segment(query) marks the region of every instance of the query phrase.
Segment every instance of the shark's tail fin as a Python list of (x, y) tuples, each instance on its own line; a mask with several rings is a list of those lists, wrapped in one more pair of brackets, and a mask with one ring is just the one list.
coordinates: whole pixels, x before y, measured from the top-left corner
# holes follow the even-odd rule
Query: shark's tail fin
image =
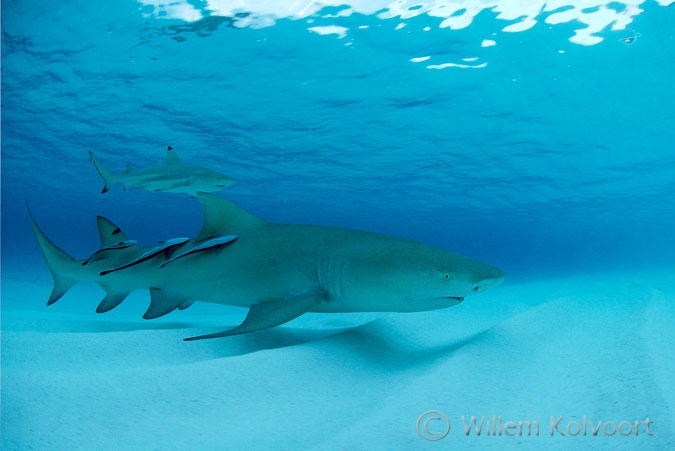
[(76, 260), (63, 251), (50, 241), (39, 227), (33, 217), (29, 209), (29, 215), (35, 232), (38, 243), (54, 280), (54, 285), (52, 291), (48, 300), (47, 305), (51, 305), (61, 298), (78, 280), (72, 274), (77, 271), (78, 265)]
[(101, 163), (96, 157), (92, 151), (89, 151), (90, 159), (93, 163), (96, 169), (104, 180), (104, 186), (101, 193), (106, 193), (112, 186), (116, 182), (117, 176), (114, 172)]

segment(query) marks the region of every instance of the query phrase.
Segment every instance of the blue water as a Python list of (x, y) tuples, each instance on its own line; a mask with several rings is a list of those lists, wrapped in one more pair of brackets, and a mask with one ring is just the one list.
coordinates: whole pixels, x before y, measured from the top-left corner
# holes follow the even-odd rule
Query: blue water
[[(54, 8), (49, 2), (7, 2), (3, 3), (2, 118), (2, 242), (4, 267), (20, 256), (38, 253), (24, 212), (27, 200), (51, 237), (81, 257), (96, 247), (95, 214), (105, 214), (144, 241), (196, 231), (200, 222), (198, 204), (185, 198), (116, 190), (101, 196), (101, 180), (87, 159), (92, 148), (116, 170), (154, 165), (163, 160), (165, 146), (172, 145), (183, 160), (228, 174), (239, 182), (224, 195), (259, 215), (272, 220), (348, 226), (413, 238), (486, 260), (519, 274), (541, 270), (570, 271), (614, 265), (660, 265), (670, 261), (675, 242), (670, 226), (674, 222), (675, 166), (673, 116), (675, 61), (675, 9), (648, 2), (625, 31), (602, 30), (603, 42), (589, 47), (568, 42), (579, 23), (551, 26), (541, 22), (520, 34), (499, 32), (507, 23), (484, 10), (469, 27), (460, 30), (438, 29), (440, 19), (423, 15), (404, 21), (357, 14), (339, 19), (315, 17), (311, 25), (338, 24), (350, 29), (346, 37), (309, 33), (307, 20), (279, 19), (274, 26), (257, 29), (228, 27), (228, 20), (203, 25), (143, 17), (136, 2), (70, 3)], [(480, 69), (426, 69), (428, 63), (460, 62), (469, 57), (488, 65)], [(480, 42), (493, 37), (498, 45), (482, 48)], [(410, 58), (432, 56), (427, 62), (411, 63)], [(630, 46), (621, 39), (639, 35)]]
[[(158, 165), (170, 144), (184, 162), (214, 169), (238, 181), (218, 194), (271, 221), (342, 226), (411, 238), (460, 253), (505, 269), (509, 283), (555, 276), (656, 269), (672, 265), (675, 252), (675, 147), (675, 5), (646, 0), (623, 26), (601, 26), (590, 42), (574, 43), (575, 31), (586, 27), (578, 21), (546, 23), (547, 16), (572, 10), (573, 1), (555, 11), (535, 12), (536, 25), (521, 32), (505, 32), (502, 28), (521, 21), (499, 19), (497, 10), (484, 9), (463, 29), (440, 27), (444, 18), (461, 16), (463, 11), (443, 17), (422, 13), (412, 17), (386, 17), (380, 4), (345, 15), (346, 6), (328, 7), (309, 15), (247, 14), (246, 1), (233, 17), (217, 15), (208, 2), (176, 2), (203, 19), (171, 18), (170, 8), (130, 1), (2, 1), (2, 276), (30, 267), (46, 282), (48, 277), (26, 213), (27, 202), (47, 235), (70, 254), (83, 259), (98, 247), (95, 215), (108, 217), (145, 245), (176, 236), (195, 236), (201, 224), (200, 204), (186, 195), (150, 193), (118, 186), (101, 195), (103, 183), (87, 157), (91, 149), (115, 171)], [(583, 12), (630, 10), (623, 2), (610, 2)], [(316, 33), (308, 28), (325, 26), (346, 27), (345, 35)], [(449, 62), (463, 67), (432, 68)], [(412, 2), (405, 7), (412, 14), (417, 8)], [(485, 39), (497, 45), (480, 46)]]

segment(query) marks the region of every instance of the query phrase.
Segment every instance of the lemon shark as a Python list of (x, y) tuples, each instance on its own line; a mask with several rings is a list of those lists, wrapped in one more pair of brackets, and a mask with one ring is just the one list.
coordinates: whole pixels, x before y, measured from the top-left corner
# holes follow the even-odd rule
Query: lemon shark
[(96, 312), (105, 312), (117, 306), (134, 290), (150, 289), (150, 305), (143, 317), (150, 320), (178, 309), (185, 309), (197, 301), (248, 307), (248, 314), (240, 325), (221, 332), (189, 338), (185, 341), (223, 337), (259, 331), (283, 324), (307, 312), (337, 313), (358, 312), (416, 312), (440, 309), (457, 305), (466, 297), (498, 285), (505, 279), (505, 273), (496, 267), (423, 243), (376, 233), (326, 226), (286, 224), (269, 222), (252, 215), (234, 204), (215, 195), (198, 193), (204, 215), (203, 227), (196, 239), (175, 238), (153, 247), (143, 247), (134, 243), (110, 221), (99, 217), (98, 224), (102, 247), (86, 260), (75, 260), (51, 242), (33, 220), (37, 240), (54, 279), (54, 285), (48, 304), (54, 303), (78, 280), (97, 282), (107, 293)]
[(174, 149), (169, 146), (164, 164), (159, 166), (141, 169), (132, 169), (129, 165), (124, 173), (115, 173), (100, 162), (93, 152), (89, 152), (91, 161), (105, 182), (101, 193), (105, 193), (117, 182), (122, 183), (125, 189), (129, 186), (149, 191), (157, 191), (179, 193), (187, 193), (194, 197), (197, 192), (215, 192), (231, 185), (235, 182), (231, 178), (209, 169), (183, 163), (178, 157)]

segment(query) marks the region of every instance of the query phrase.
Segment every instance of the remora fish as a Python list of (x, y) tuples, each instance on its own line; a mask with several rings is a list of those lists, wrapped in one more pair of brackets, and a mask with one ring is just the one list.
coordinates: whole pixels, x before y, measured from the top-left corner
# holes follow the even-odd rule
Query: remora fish
[(112, 244), (102, 247), (91, 255), (89, 258), (82, 262), (82, 265), (86, 265), (93, 261), (97, 260), (99, 255), (105, 251), (125, 249), (137, 245), (137, 240), (131, 240), (127, 239), (127, 240), (116, 242)]
[(142, 169), (132, 169), (128, 167), (124, 173), (115, 173), (100, 162), (93, 152), (89, 152), (91, 161), (105, 182), (101, 193), (105, 193), (117, 182), (122, 183), (125, 189), (129, 186), (149, 191), (157, 191), (189, 194), (194, 197), (197, 192), (215, 192), (231, 185), (235, 182), (231, 178), (209, 169), (183, 163), (179, 159), (172, 147), (168, 147), (166, 159), (163, 165)]
[(101, 276), (137, 265), (161, 255), (165, 256), (165, 259), (169, 259), (173, 251), (187, 243), (191, 239), (180, 237), (179, 238), (175, 238), (162, 242), (158, 245), (150, 249), (136, 259), (122, 265), (109, 270), (105, 270), (100, 273)]
[[(248, 307), (248, 315), (239, 326), (220, 332), (185, 339), (190, 340), (221, 337), (258, 331), (283, 324), (307, 312), (415, 312), (445, 308), (459, 304), (464, 298), (500, 284), (506, 275), (500, 269), (448, 251), (418, 242), (369, 232), (331, 227), (272, 223), (253, 216), (230, 202), (213, 195), (198, 193), (204, 212), (204, 225), (193, 246), (230, 234), (236, 237), (221, 252), (218, 247), (182, 256), (160, 269), (163, 259), (152, 260), (100, 277), (96, 280), (104, 289), (126, 294), (136, 289), (150, 289), (151, 303), (143, 318), (153, 318), (189, 305), (196, 300), (207, 302)], [(67, 261), (52, 256), (63, 252), (46, 239), (36, 225), (38, 239), (57, 286), (65, 287), (62, 279), (72, 279)], [(108, 266), (120, 267), (119, 258)], [(100, 267), (105, 260), (98, 260), (93, 263)]]

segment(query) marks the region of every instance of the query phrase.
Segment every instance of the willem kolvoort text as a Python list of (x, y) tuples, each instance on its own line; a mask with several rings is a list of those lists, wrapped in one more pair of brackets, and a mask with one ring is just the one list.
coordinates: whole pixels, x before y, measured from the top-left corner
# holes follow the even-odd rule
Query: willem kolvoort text
[[(618, 433), (623, 436), (638, 435), (642, 432), (649, 436), (654, 436), (649, 427), (654, 423), (648, 417), (643, 421), (622, 421), (618, 423), (611, 421), (590, 421), (585, 414), (580, 421), (574, 420), (568, 421), (562, 416), (557, 417), (551, 416), (548, 431), (551, 436), (596, 436), (601, 435), (612, 436)], [(468, 419), (462, 415), (462, 420), (465, 435), (488, 436), (539, 436), (541, 431), (540, 423), (536, 421), (504, 421), (500, 414), (499, 416), (483, 416), (478, 419), (474, 416)]]

